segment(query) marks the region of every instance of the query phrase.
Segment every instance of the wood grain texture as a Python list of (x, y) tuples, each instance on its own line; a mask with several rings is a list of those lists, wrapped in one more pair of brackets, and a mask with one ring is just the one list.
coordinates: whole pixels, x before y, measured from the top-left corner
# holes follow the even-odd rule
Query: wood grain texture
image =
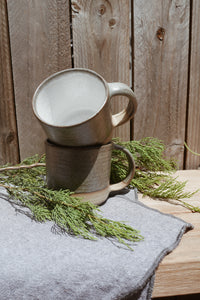
[(7, 0), (8, 6), (9, 25), (11, 44), (12, 58), (14, 81), (14, 87), (16, 106), (20, 151), (20, 157), (23, 158), (38, 153), (44, 153), (44, 140), (46, 136), (41, 128), (32, 111), (32, 97), (35, 90), (41, 81), (53, 73), (71, 67), (70, 27), (69, 8), (69, 2), (66, 0), (49, 0), (45, 1), (37, 0), (28, 1), (24, 0)]
[[(200, 263), (198, 262), (189, 262), (185, 264), (174, 264), (166, 266), (161, 267), (157, 270), (156, 277), (160, 279), (156, 279), (154, 288), (153, 297), (157, 297), (177, 295), (184, 295), (194, 293), (200, 293), (199, 283), (200, 279), (199, 273)], [(191, 240), (191, 242), (195, 243), (195, 240)], [(169, 276), (166, 278), (166, 274)], [(184, 281), (184, 286), (183, 284)]]
[(0, 3), (0, 71), (0, 133), (0, 164), (11, 163), (15, 164), (19, 162), (18, 143), (17, 130), (16, 125), (15, 110), (13, 88), (12, 73), (11, 68), (11, 64), (10, 49), (8, 28), (7, 13), (7, 8), (5, 0), (1, 0)]
[[(112, 82), (119, 81), (129, 85), (130, 81), (129, 68), (130, 46), (129, 37), (130, 33), (129, 22), (129, 0), (119, 1), (121, 0), (100, 0), (95, 1), (89, 0), (87, 1), (81, 0), (72, 1), (73, 49), (74, 53), (74, 66), (92, 69), (104, 77), (107, 82)], [(130, 140), (130, 125), (128, 121), (126, 124), (115, 129), (114, 136), (120, 136), (122, 140)], [(123, 97), (114, 97), (112, 103), (113, 113), (120, 112), (127, 103)]]
[(165, 0), (167, 1), (153, 0), (148, 1), (142, 0), (134, 0), (134, 88), (136, 96), (139, 101), (139, 105), (137, 113), (135, 117), (134, 130), (135, 139), (139, 139), (146, 136), (152, 136), (157, 137), (163, 140), (167, 146), (166, 154), (177, 159), (179, 163), (179, 168), (183, 167), (183, 157), (185, 134), (186, 106), (187, 92), (188, 62), (189, 32), (189, 20), (190, 0)]
[[(190, 75), (188, 111), (187, 136), (187, 143), (191, 150), (195, 152), (200, 153), (200, 65), (199, 61), (200, 45), (200, 38), (199, 34), (200, 22), (200, 1), (194, 0), (193, 3), (191, 21), (192, 19), (191, 30), (191, 41), (190, 64)], [(200, 167), (200, 156), (197, 156), (188, 151), (187, 150), (186, 157), (186, 169), (195, 169)]]
[[(193, 213), (183, 207), (171, 204), (161, 201), (156, 201), (147, 197), (143, 198), (140, 194), (138, 199), (145, 204), (164, 213), (169, 213), (184, 220), (189, 223), (193, 224), (194, 228), (183, 235), (180, 243), (175, 250), (174, 250), (162, 260), (156, 272), (156, 278), (153, 293), (153, 297), (160, 297), (178, 295), (186, 295), (200, 293), (200, 284), (199, 286), (200, 278), (200, 217), (198, 213)], [(184, 190), (192, 192), (199, 188), (200, 176), (200, 170), (180, 170), (173, 175), (178, 176), (178, 180), (188, 182)], [(185, 200), (187, 202), (200, 207), (200, 190), (197, 194), (193, 195), (191, 199)]]

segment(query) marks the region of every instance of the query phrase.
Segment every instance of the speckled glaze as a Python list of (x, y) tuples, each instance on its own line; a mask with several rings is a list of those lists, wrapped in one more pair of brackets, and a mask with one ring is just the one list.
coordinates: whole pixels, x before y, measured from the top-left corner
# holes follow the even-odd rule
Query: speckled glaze
[[(52, 189), (69, 189), (75, 192), (75, 195), (82, 197), (83, 201), (90, 201), (93, 203), (98, 205), (104, 202), (112, 191), (118, 191), (126, 187), (132, 179), (135, 171), (134, 162), (132, 156), (128, 150), (116, 144), (110, 143), (100, 146), (78, 147), (74, 147), (58, 146), (46, 140), (46, 160), (47, 186)], [(124, 180), (115, 184), (110, 184), (111, 157), (112, 153), (112, 149), (117, 149), (124, 152), (128, 161), (129, 167), (128, 174)]]
[[(119, 82), (112, 83), (108, 83), (98, 74), (91, 70), (75, 68), (61, 71), (52, 75), (42, 82), (35, 92), (33, 98), (32, 104), (34, 113), (46, 133), (48, 140), (58, 145), (67, 146), (84, 146), (104, 144), (108, 143), (112, 138), (113, 129), (118, 126), (123, 124), (133, 117), (137, 108), (137, 102), (133, 92), (127, 85)], [(117, 95), (122, 95), (128, 97), (129, 101), (127, 107), (119, 113), (112, 115), (111, 110), (110, 99)]]

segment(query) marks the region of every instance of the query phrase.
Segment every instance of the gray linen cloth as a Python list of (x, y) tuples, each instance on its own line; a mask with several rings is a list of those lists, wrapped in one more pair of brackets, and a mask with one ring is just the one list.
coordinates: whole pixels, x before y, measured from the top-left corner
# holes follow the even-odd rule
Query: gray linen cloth
[(136, 229), (140, 230), (145, 240), (133, 245), (135, 251), (130, 251), (124, 246), (118, 243), (114, 239), (100, 238), (96, 241), (91, 241), (65, 234), (54, 233), (52, 222), (37, 223), (27, 216), (27, 210), (23, 213), (16, 210), (10, 202), (6, 200), (5, 192), (1, 189), (0, 206), (0, 300), (57, 300), (61, 299), (80, 300), (141, 299), (151, 299), (154, 275), (156, 269), (163, 257), (177, 246), (183, 234), (187, 229), (191, 229), (192, 225), (170, 215), (163, 214), (145, 206), (137, 200), (137, 191), (133, 190), (109, 198), (100, 208), (104, 217), (120, 221), (125, 221)]

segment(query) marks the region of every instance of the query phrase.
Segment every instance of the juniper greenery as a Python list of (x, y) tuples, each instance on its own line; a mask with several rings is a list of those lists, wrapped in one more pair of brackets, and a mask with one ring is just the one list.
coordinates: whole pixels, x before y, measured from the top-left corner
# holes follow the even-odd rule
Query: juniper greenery
[[(179, 204), (187, 208), (193, 212), (200, 212), (200, 207), (196, 207), (182, 200), (191, 198), (198, 190), (191, 192), (186, 192), (184, 191), (187, 181), (183, 182), (178, 181), (177, 177), (172, 176), (174, 171), (177, 169), (176, 162), (172, 159), (166, 159), (164, 156), (165, 147), (164, 142), (156, 138), (148, 137), (137, 141), (122, 142), (117, 138), (115, 142), (127, 148), (132, 154), (136, 165), (135, 175), (129, 187), (136, 187), (138, 191), (145, 195), (162, 200), (168, 201), (174, 199), (178, 205)], [(114, 183), (123, 179), (128, 169), (127, 161), (124, 154), (118, 150), (114, 150), (114, 154), (112, 161), (111, 181)]]
[(195, 152), (189, 148), (189, 147), (186, 142), (184, 144), (188, 151), (197, 156), (200, 156), (200, 153)]
[(72, 192), (68, 190), (61, 190), (57, 191), (48, 189), (45, 182), (45, 156), (39, 159), (36, 154), (35, 156), (28, 158), (18, 165), (14, 167), (5, 166), (0, 169), (0, 186), (6, 188), (15, 204), (24, 207), (29, 208), (31, 213), (31, 217), (37, 221), (42, 222), (49, 220), (53, 221), (55, 224), (54, 229), (60, 232), (67, 232), (74, 235), (81, 236), (84, 238), (94, 240), (99, 236), (117, 239), (120, 243), (126, 245), (129, 249), (133, 250), (129, 242), (140, 242), (143, 238), (137, 230), (126, 224), (105, 218), (101, 214), (99, 208), (93, 204), (88, 202), (82, 202), (78, 197), (74, 197)]
[[(37, 221), (42, 222), (50, 220), (55, 223), (54, 229), (94, 240), (99, 236), (111, 238), (115, 238), (121, 243), (132, 249), (128, 241), (133, 242), (140, 242), (143, 238), (139, 231), (124, 223), (104, 218), (101, 214), (100, 208), (89, 202), (83, 202), (78, 197), (74, 197), (72, 192), (68, 190), (61, 190), (57, 191), (48, 189), (45, 182), (45, 155), (39, 158), (38, 155), (25, 159), (21, 164), (14, 166), (3, 166), (0, 170), (0, 186), (6, 188), (15, 204), (19, 206), (28, 208), (31, 213), (31, 217)], [(130, 188), (136, 187), (140, 192), (153, 198), (169, 201), (170, 199), (174, 199), (180, 204), (195, 212), (200, 212), (200, 209), (182, 200), (190, 197), (197, 191), (191, 192), (184, 192), (186, 182), (180, 182), (172, 176), (172, 172), (176, 170), (176, 163), (172, 160), (165, 159), (163, 154), (165, 149), (163, 142), (155, 138), (145, 138), (138, 141), (121, 142), (118, 138), (113, 141), (125, 147), (131, 152), (135, 161), (136, 167), (135, 175), (129, 187)], [(117, 150), (113, 150), (111, 169), (111, 182), (114, 183), (120, 181), (126, 176), (128, 168), (127, 160), (123, 152)]]

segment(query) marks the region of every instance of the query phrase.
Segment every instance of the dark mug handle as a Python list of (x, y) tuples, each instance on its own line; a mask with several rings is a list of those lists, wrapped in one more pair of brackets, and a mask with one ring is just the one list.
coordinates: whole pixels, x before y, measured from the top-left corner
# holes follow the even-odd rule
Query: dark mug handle
[(125, 153), (126, 157), (128, 161), (129, 166), (128, 173), (126, 177), (126, 178), (121, 181), (117, 183), (113, 184), (110, 185), (110, 192), (122, 190), (123, 188), (127, 187), (129, 183), (130, 183), (134, 176), (135, 172), (135, 165), (132, 154), (129, 151), (129, 150), (119, 145), (115, 144), (113, 144), (113, 149), (119, 150)]

